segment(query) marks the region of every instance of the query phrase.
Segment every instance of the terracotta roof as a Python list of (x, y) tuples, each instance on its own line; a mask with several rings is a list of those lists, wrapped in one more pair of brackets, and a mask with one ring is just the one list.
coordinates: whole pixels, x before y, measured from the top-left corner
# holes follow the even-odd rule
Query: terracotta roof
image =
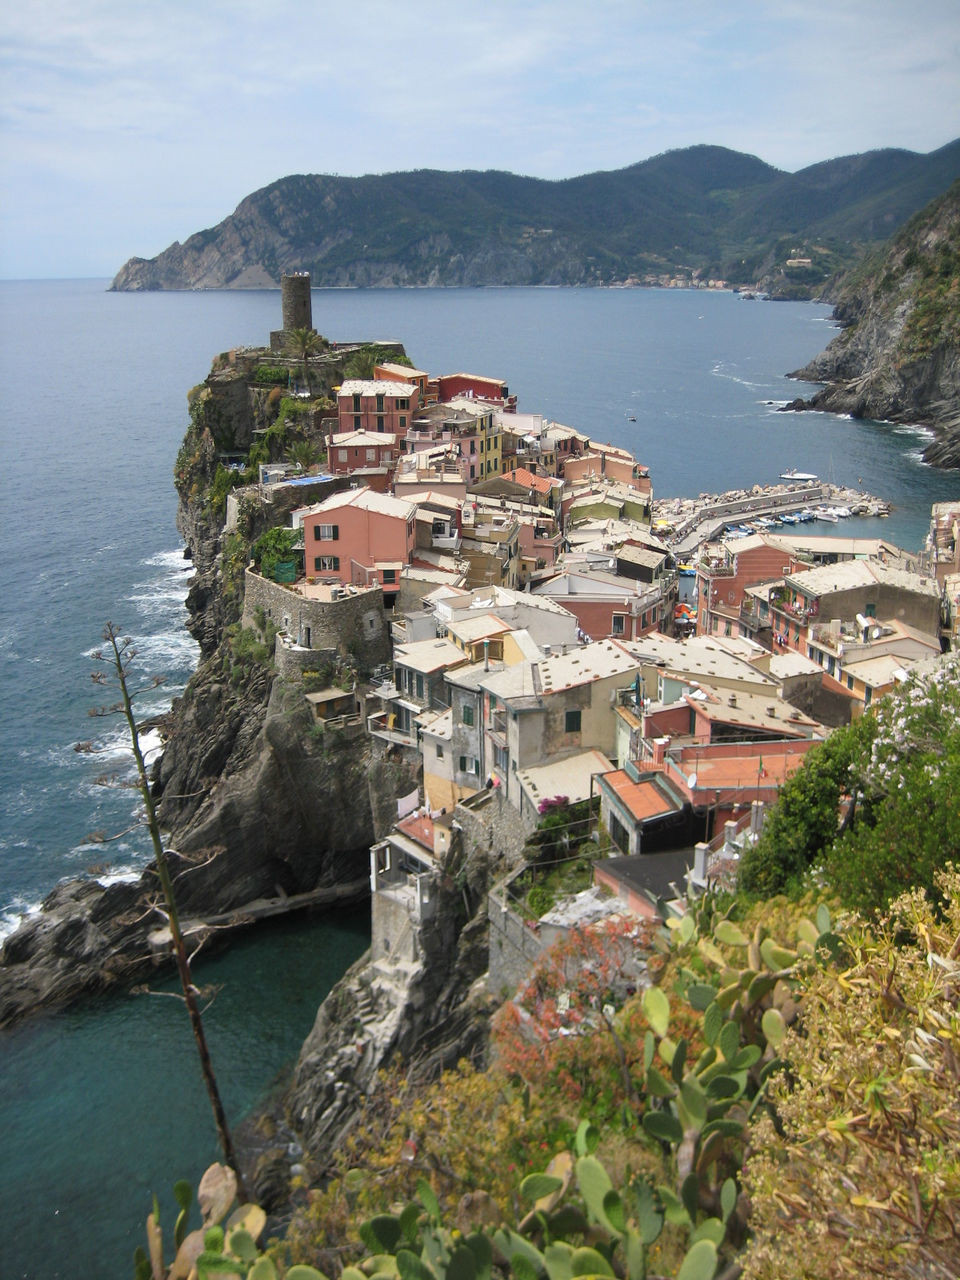
[(527, 488), (532, 488), (542, 493), (549, 493), (557, 484), (556, 480), (549, 477), (537, 475), (524, 468), (517, 468), (511, 471), (503, 473), (503, 478), (510, 480)]
[(641, 821), (672, 812), (676, 807), (652, 780), (634, 782), (624, 770), (618, 770), (603, 776), (603, 784), (613, 791), (622, 804), (635, 819)]

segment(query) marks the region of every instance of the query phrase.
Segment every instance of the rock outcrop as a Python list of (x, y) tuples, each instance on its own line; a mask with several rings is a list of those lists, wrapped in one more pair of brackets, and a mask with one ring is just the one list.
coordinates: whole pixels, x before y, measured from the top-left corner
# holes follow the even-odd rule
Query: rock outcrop
[(870, 260), (862, 269), (839, 283), (835, 317), (843, 328), (823, 353), (791, 376), (827, 385), (810, 399), (794, 401), (788, 408), (821, 410), (864, 418), (930, 426), (937, 436), (925, 451), (924, 460), (939, 467), (960, 468), (960, 182), (910, 222), (882, 255)]
[(370, 961), (369, 954), (354, 965), (325, 1000), (301, 1052), (286, 1104), (289, 1119), (320, 1172), (351, 1126), (380, 1069), (397, 1054), (427, 1075), (452, 1066), (463, 1056), (484, 1057), (489, 1019), (496, 1005), (482, 981), (488, 962), (486, 899), (490, 866), (484, 853), (471, 852), (457, 874), (449, 862), (443, 872), (436, 912), (417, 934), (418, 961)]

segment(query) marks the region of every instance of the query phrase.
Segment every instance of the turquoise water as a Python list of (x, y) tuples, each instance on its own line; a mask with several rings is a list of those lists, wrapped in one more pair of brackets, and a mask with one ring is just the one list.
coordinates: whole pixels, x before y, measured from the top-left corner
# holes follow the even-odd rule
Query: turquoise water
[[(119, 727), (90, 725), (90, 657), (107, 618), (137, 638), (146, 671), (168, 673), (168, 690), (142, 711), (159, 710), (190, 675), (197, 651), (182, 625), (188, 569), (177, 545), (172, 467), (186, 424), (185, 392), (207, 374), (213, 354), (238, 344), (263, 345), (280, 322), (278, 292), (107, 295), (104, 281), (0, 283), (0, 370), (4, 392), (4, 553), (0, 593), (0, 912), (9, 926), (61, 879), (106, 861), (115, 875), (131, 873), (146, 859), (146, 844), (134, 834), (106, 847), (86, 842), (87, 833), (129, 826), (131, 793), (96, 787), (96, 774), (129, 768)], [(630, 448), (650, 467), (657, 495), (684, 495), (769, 482), (791, 466), (864, 487), (896, 504), (889, 521), (850, 521), (825, 533), (879, 533), (914, 550), (926, 534), (931, 502), (960, 496), (960, 477), (921, 465), (922, 433), (881, 424), (777, 413), (774, 407), (804, 390), (783, 376), (823, 348), (833, 331), (823, 306), (743, 302), (728, 294), (631, 290), (315, 291), (314, 321), (335, 340), (400, 338), (414, 362), (430, 370), (489, 373), (506, 378), (523, 411), (538, 412)], [(173, 998), (120, 997), (40, 1019), (0, 1038), (0, 1116), (5, 1148), (0, 1174), (0, 1277), (126, 1277), (152, 1190), (163, 1191), (179, 1176), (194, 1177), (217, 1152), (185, 1015)], [(295, 1054), (326, 988), (365, 946), (366, 920), (339, 915), (273, 925), (202, 968), (199, 978), (224, 984), (210, 1015), (212, 1051), (232, 1119), (246, 1113)], [(71, 749), (102, 727), (107, 731), (94, 758)]]

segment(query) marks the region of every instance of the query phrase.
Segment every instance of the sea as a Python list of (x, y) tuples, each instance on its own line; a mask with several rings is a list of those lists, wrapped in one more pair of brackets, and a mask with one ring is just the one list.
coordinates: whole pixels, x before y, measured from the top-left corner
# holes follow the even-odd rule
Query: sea
[[(206, 376), (213, 356), (234, 346), (264, 344), (281, 322), (278, 291), (112, 294), (105, 280), (0, 282), (0, 373), (6, 407), (2, 419), (4, 551), (0, 578), (0, 922), (7, 933), (65, 877), (133, 877), (149, 858), (129, 780), (132, 762), (120, 724), (87, 714), (104, 697), (90, 678), (106, 621), (133, 638), (144, 678), (166, 677), (138, 706), (143, 718), (164, 710), (187, 682), (198, 653), (183, 624), (190, 571), (175, 526), (174, 460), (187, 423), (186, 393)], [(315, 290), (312, 315), (317, 329), (335, 341), (400, 339), (416, 366), (435, 372), (463, 371), (504, 377), (524, 412), (534, 412), (628, 448), (650, 469), (656, 496), (683, 496), (770, 483), (790, 467), (864, 489), (892, 503), (891, 516), (823, 526), (832, 536), (881, 536), (916, 551), (926, 537), (932, 502), (960, 498), (960, 475), (934, 471), (920, 460), (928, 434), (921, 428), (777, 411), (780, 405), (813, 389), (786, 378), (825, 346), (836, 330), (824, 305), (747, 300), (723, 291), (487, 288), (479, 290)], [(36, 1018), (0, 1035), (0, 1218), (0, 1277), (127, 1279), (154, 1193), (169, 1207), (176, 1178), (196, 1179), (219, 1152), (185, 1014), (168, 980), (150, 994), (116, 995)], [(369, 943), (367, 912), (301, 916), (264, 927), (197, 966), (199, 981), (218, 992), (206, 1015), (211, 1051), (232, 1123), (249, 1118), (284, 1078), (326, 991)]]

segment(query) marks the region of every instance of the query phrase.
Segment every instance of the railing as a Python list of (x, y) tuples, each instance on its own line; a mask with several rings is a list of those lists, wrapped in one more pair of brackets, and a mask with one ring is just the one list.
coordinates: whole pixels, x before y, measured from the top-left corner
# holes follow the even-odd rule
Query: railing
[(725, 564), (700, 563), (700, 570), (703, 575), (709, 577), (732, 577), (736, 575), (733, 566)]

